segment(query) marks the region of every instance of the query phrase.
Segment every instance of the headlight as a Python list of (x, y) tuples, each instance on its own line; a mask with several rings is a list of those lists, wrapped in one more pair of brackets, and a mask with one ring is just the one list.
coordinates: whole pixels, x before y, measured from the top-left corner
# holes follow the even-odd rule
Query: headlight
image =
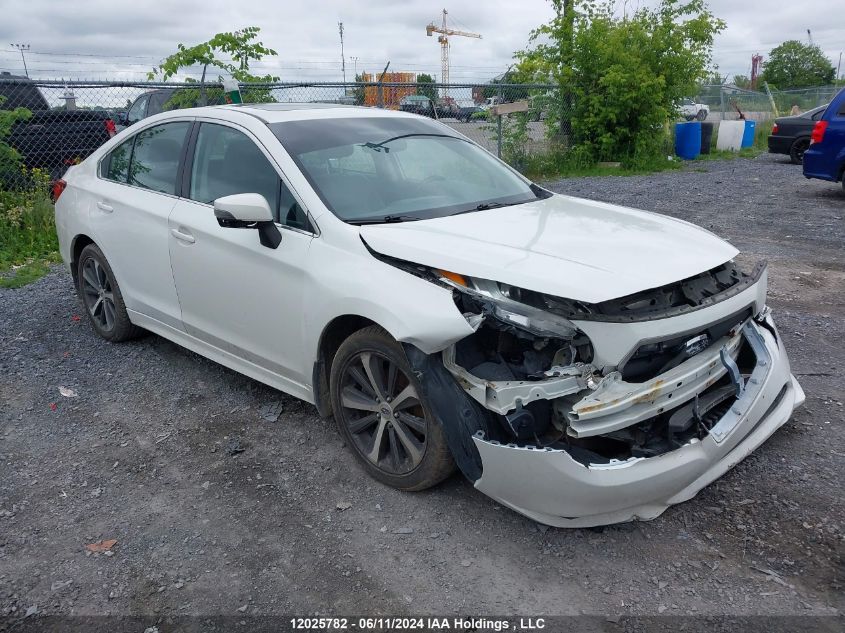
[(516, 301), (509, 296), (509, 286), (488, 280), (471, 278), (447, 271), (436, 270), (440, 281), (452, 287), (478, 304), (482, 312), (507, 323), (541, 337), (572, 339), (579, 334), (578, 330), (571, 321), (555, 314)]

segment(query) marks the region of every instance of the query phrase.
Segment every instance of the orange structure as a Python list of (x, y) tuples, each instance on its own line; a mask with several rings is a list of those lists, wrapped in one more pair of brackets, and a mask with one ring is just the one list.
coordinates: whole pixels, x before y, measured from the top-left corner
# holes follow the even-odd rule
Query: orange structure
[[(380, 75), (363, 72), (361, 81), (367, 83), (380, 81), (384, 83), (403, 84), (410, 84), (406, 86), (383, 86), (383, 107), (391, 109), (398, 109), (401, 99), (406, 96), (416, 94), (416, 74), (408, 72), (391, 72), (385, 73), (382, 79)], [(365, 86), (364, 91), (364, 106), (379, 106), (379, 86)]]

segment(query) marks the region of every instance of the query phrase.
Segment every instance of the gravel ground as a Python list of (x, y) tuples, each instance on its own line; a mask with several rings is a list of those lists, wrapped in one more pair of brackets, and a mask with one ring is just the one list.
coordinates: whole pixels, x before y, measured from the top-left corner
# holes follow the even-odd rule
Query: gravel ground
[[(379, 485), (363, 473), (331, 424), (318, 418), (315, 409), (151, 335), (130, 344), (112, 345), (96, 338), (82, 314), (67, 273), (59, 268), (35, 284), (0, 294), (0, 615), (49, 614), (308, 614), (327, 611), (352, 613), (695, 614), (836, 614), (845, 608), (843, 586), (845, 400), (845, 292), (845, 195), (837, 185), (802, 179), (800, 168), (768, 155), (752, 160), (697, 162), (680, 171), (640, 177), (567, 179), (550, 184), (557, 191), (661, 212), (696, 222), (733, 241), (749, 257), (770, 260), (771, 303), (808, 402), (768, 443), (697, 497), (651, 522), (582, 530), (548, 529), (495, 504), (458, 476), (429, 492), (406, 494)], [(89, 553), (86, 544), (116, 539), (109, 553)], [(75, 391), (77, 397), (60, 396), (60, 386)]]

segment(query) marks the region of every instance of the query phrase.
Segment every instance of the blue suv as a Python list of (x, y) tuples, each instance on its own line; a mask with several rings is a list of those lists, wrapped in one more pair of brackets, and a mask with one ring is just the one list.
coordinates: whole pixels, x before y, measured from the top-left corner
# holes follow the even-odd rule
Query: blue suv
[(822, 179), (835, 182), (841, 181), (845, 190), (845, 178), (842, 174), (845, 170), (845, 89), (843, 89), (833, 99), (820, 119), (816, 122), (811, 135), (811, 144), (803, 156), (803, 172), (805, 177)]

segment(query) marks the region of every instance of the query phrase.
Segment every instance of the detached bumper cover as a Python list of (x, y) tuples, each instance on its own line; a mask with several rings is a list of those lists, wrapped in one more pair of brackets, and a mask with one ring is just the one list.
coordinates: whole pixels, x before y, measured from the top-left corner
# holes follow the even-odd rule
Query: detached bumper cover
[(640, 458), (586, 466), (576, 461), (564, 450), (521, 447), (489, 441), (479, 434), (473, 438), (482, 460), (482, 475), (475, 483), (476, 488), (505, 505), (539, 522), (560, 527), (585, 527), (634, 520), (654, 519), (672, 505), (688, 500), (751, 453), (788, 420), (794, 409), (805, 401), (803, 390), (791, 374), (788, 358), (768, 315), (765, 327), (751, 320), (743, 327), (743, 334), (757, 356), (757, 363), (739, 398), (705, 438), (656, 457)]

